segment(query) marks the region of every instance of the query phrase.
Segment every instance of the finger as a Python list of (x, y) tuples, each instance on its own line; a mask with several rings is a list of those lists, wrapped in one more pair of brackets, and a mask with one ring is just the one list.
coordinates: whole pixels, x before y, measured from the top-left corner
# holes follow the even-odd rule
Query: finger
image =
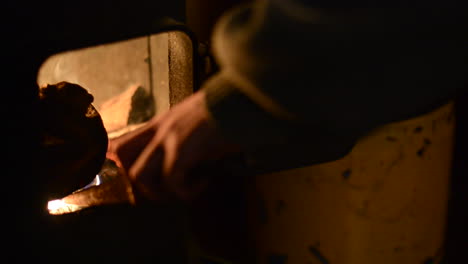
[(194, 133), (191, 137), (181, 139), (177, 133), (167, 133), (165, 139), (164, 137), (165, 148), (162, 172), (162, 180), (168, 190), (176, 195), (177, 198), (185, 201), (189, 201), (193, 199), (204, 190), (208, 183), (208, 177), (204, 177), (200, 174), (195, 174), (191, 173), (196, 165), (200, 162), (202, 153), (208, 150), (206, 148), (202, 150), (203, 146), (200, 146), (198, 141), (192, 139), (197, 138), (201, 138)]
[(137, 135), (144, 133), (149, 129), (153, 129), (153, 128), (157, 127), (161, 120), (165, 118), (164, 115), (159, 115), (161, 116), (156, 116), (149, 120), (148, 122), (141, 126), (129, 132), (127, 132), (121, 135), (114, 138), (113, 140), (118, 141), (127, 141), (131, 138)]
[(120, 137), (113, 139), (109, 142), (109, 146), (107, 156), (112, 159), (116, 159), (115, 161), (121, 164), (118, 165), (127, 170), (128, 170), (139, 155), (142, 150), (154, 136), (157, 130), (157, 124), (148, 124), (138, 129), (126, 134)]
[(164, 150), (161, 146), (156, 138), (153, 138), (142, 151), (129, 170), (128, 173), (130, 179), (139, 192), (141, 192), (147, 199), (154, 200), (165, 200), (167, 195), (164, 184), (161, 179), (163, 158), (164, 158)]
[(181, 198), (183, 200), (188, 199), (189, 193), (190, 192), (187, 185), (186, 172), (192, 167), (195, 162), (192, 158), (196, 155), (187, 155), (187, 150), (186, 145), (182, 150), (180, 144), (183, 144), (180, 139), (177, 133), (167, 133), (164, 139), (164, 158), (162, 164), (162, 180), (168, 191), (174, 194), (177, 198)]

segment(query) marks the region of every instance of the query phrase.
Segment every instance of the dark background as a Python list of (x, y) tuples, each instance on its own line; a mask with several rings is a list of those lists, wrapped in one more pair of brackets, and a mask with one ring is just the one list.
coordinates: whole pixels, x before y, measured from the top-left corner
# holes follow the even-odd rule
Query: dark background
[[(184, 226), (182, 213), (172, 207), (160, 208), (156, 215), (149, 206), (138, 210), (126, 208), (104, 210), (99, 213), (57, 220), (44, 215), (40, 207), (46, 198), (38, 190), (45, 176), (39, 174), (34, 160), (38, 154), (36, 96), (37, 89), (36, 78), (39, 67), (48, 56), (63, 51), (121, 40), (157, 32), (164, 28), (176, 28), (180, 26), (176, 21), (185, 23), (189, 19), (197, 37), (202, 41), (208, 41), (212, 25), (222, 11), (240, 1), (231, 0), (215, 5), (215, 1), (187, 1), (192, 13), (188, 12), (184, 0), (173, 1), (90, 1), (37, 1), (33, 2), (9, 1), (2, 3), (2, 81), (2, 107), (6, 118), (2, 127), (4, 138), (2, 193), (4, 198), (2, 237), (7, 245), (5, 250), (7, 263), (23, 263), (22, 259), (36, 258), (50, 262), (72, 262), (80, 260), (88, 261), (104, 251), (109, 253), (106, 263), (115, 262), (132, 263), (131, 259), (140, 257), (138, 263), (160, 259), (164, 263), (183, 263), (184, 257), (180, 252), (184, 235), (179, 226)], [(468, 166), (467, 162), (468, 138), (468, 94), (462, 91), (457, 98), (457, 120), (456, 143), (447, 242), (448, 263), (464, 263), (468, 261), (465, 252), (468, 248), (468, 219), (466, 205), (468, 201)], [(155, 242), (160, 250), (156, 252), (143, 241)], [(164, 238), (164, 243), (157, 244), (152, 237)], [(149, 232), (147, 226), (161, 227)], [(134, 236), (135, 232), (146, 236)], [(179, 224), (172, 219), (181, 219)], [(52, 254), (50, 248), (57, 248)], [(106, 223), (105, 230), (100, 229)], [(142, 217), (129, 217), (137, 215)]]

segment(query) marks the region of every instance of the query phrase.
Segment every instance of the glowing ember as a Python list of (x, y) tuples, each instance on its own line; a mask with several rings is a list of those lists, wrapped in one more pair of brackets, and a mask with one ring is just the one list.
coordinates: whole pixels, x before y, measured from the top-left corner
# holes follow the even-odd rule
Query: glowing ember
[(49, 213), (50, 214), (55, 215), (59, 215), (72, 212), (77, 211), (81, 209), (81, 206), (70, 204), (67, 203), (60, 199), (61, 200), (53, 200), (48, 202), (48, 206), (47, 206)]
[(53, 200), (48, 202), (48, 210), (51, 211), (55, 211), (59, 209), (60, 208), (65, 205), (65, 204), (66, 203), (61, 200)]
[(136, 204), (131, 185), (126, 177), (122, 175), (120, 170), (114, 161), (107, 158), (99, 174), (97, 174), (93, 181), (84, 187), (75, 191), (61, 199), (53, 200), (49, 201), (47, 208), (50, 215), (60, 215), (70, 213), (97, 206), (116, 204)]

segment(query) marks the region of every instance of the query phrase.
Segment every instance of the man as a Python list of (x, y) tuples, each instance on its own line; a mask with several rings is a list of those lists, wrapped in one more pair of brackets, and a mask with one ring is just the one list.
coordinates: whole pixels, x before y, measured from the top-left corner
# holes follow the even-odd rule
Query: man
[(263, 0), (240, 6), (226, 13), (218, 22), (213, 35), (213, 51), (221, 70), (203, 84), (200, 90), (167, 112), (150, 121), (146, 126), (111, 142), (109, 151), (122, 165), (137, 188), (149, 199), (158, 200), (169, 195), (185, 200), (191, 199), (203, 189), (203, 183), (190, 187), (185, 183), (190, 181), (190, 170), (198, 164), (234, 151), (260, 152), (264, 149), (275, 149), (287, 144), (302, 145), (303, 156), (314, 157), (315, 161), (329, 161), (344, 156), (359, 138), (379, 125), (416, 116), (431, 110), (453, 98), (466, 82), (466, 55), (463, 40), (466, 22), (462, 9), (448, 8), (317, 8), (306, 1)]

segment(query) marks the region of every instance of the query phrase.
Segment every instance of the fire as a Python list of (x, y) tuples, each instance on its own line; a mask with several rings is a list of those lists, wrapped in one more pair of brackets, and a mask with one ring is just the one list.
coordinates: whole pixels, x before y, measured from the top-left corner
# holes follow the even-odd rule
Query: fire
[(47, 208), (49, 212), (49, 214), (54, 215), (59, 215), (76, 211), (80, 209), (81, 207), (77, 205), (69, 204), (65, 202), (61, 199), (57, 199), (59, 200), (52, 200), (48, 202)]

